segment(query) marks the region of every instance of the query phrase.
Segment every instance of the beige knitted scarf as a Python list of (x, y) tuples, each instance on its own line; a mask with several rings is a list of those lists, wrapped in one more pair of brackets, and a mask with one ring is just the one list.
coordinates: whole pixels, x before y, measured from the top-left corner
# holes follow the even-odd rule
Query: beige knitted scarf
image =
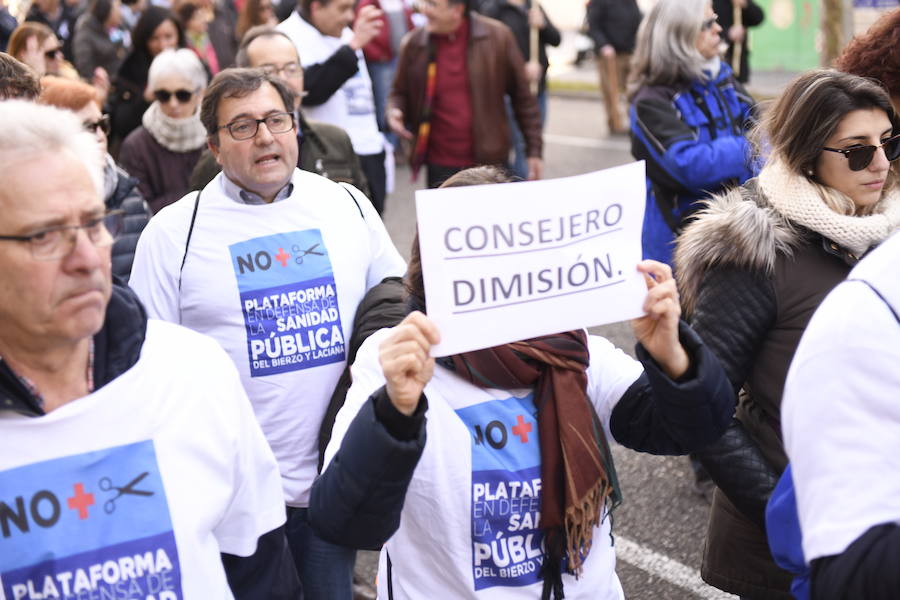
[(900, 227), (900, 189), (896, 188), (884, 194), (876, 205), (872, 214), (864, 216), (841, 215), (828, 207), (816, 186), (805, 177), (793, 173), (781, 161), (774, 161), (763, 168), (758, 178), (762, 190), (771, 206), (790, 221), (816, 232), (861, 257), (870, 248), (878, 244)]
[(184, 153), (196, 150), (206, 145), (206, 133), (199, 116), (199, 110), (189, 117), (181, 119), (174, 119), (164, 114), (158, 101), (154, 101), (145, 112), (142, 118), (142, 125), (160, 145), (173, 152)]

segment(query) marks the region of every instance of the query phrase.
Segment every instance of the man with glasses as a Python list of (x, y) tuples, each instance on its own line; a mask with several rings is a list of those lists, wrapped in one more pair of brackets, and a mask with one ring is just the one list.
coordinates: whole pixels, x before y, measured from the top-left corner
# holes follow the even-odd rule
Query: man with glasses
[[(295, 46), (285, 34), (269, 26), (260, 25), (252, 28), (244, 35), (236, 60), (238, 67), (261, 68), (283, 80), (297, 96), (295, 107), (299, 151), (298, 168), (319, 174), (334, 181), (350, 183), (368, 195), (369, 188), (348, 134), (337, 126), (315, 121), (307, 121), (300, 110), (300, 100), (304, 94), (304, 75)], [(221, 169), (209, 151), (205, 151), (194, 170), (190, 184), (191, 190), (201, 190)]]
[(106, 210), (102, 197), (101, 155), (96, 142), (72, 113), (19, 100), (0, 103), (4, 134), (0, 139), (0, 160), (5, 167), (0, 209), (0, 392), (0, 597), (20, 599), (46, 597), (112, 597), (128, 590), (128, 596), (203, 600), (214, 597), (297, 599), (299, 592), (284, 535), (285, 518), (276, 463), (256, 422), (235, 368), (215, 342), (181, 327), (150, 319), (132, 291), (111, 281), (110, 248), (122, 224), (122, 213)]
[(153, 217), (139, 241), (130, 282), (153, 316), (209, 334), (221, 343), (236, 365), (262, 428), (280, 464), (285, 501), (289, 507), (288, 538), (307, 597), (350, 599), (353, 551), (325, 543), (314, 535), (306, 520), (309, 492), (317, 471), (319, 425), (345, 364), (354, 315), (366, 291), (389, 276), (402, 276), (406, 268), (370, 201), (356, 189), (296, 168), (298, 153), (293, 92), (281, 79), (258, 69), (226, 69), (215, 77), (202, 98), (201, 118), (209, 136), (209, 148), (223, 171), (198, 193), (191, 193)]

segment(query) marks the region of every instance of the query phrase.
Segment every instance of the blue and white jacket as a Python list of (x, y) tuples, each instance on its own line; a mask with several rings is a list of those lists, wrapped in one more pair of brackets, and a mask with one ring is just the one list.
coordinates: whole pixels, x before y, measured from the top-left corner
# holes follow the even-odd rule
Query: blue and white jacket
[(632, 154), (637, 160), (645, 160), (647, 164), (647, 192), (642, 241), (644, 258), (670, 263), (674, 237), (686, 218), (697, 208), (696, 201), (729, 186), (739, 185), (756, 174), (746, 134), (755, 121), (753, 99), (734, 78), (731, 67), (723, 62), (716, 77), (680, 86), (646, 86), (640, 89), (632, 100), (630, 111)]

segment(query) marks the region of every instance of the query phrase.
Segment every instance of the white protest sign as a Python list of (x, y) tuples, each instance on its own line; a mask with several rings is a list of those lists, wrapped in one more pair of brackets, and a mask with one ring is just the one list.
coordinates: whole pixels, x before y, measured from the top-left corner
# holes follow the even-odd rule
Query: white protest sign
[(416, 192), (418, 231), (428, 315), (440, 329), (442, 339), (431, 354), (443, 356), (544, 335), (640, 317), (647, 288), (635, 265), (641, 260), (641, 234), (645, 200), (645, 166), (641, 162), (583, 175), (552, 180), (426, 190)]

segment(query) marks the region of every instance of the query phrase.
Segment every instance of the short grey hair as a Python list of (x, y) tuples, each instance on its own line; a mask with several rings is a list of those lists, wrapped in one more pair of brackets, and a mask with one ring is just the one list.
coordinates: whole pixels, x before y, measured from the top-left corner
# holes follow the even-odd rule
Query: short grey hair
[(103, 172), (105, 160), (94, 135), (87, 132), (81, 122), (72, 111), (21, 100), (0, 101), (0, 122), (4, 123), (4, 130), (0, 140), (0, 163), (8, 169), (12, 163), (31, 158), (38, 159), (42, 156), (64, 152), (68, 152), (85, 166), (95, 186), (99, 198), (103, 199)]
[(298, 64), (300, 60), (299, 54), (293, 41), (289, 36), (282, 31), (268, 25), (258, 25), (247, 30), (242, 39), (237, 53), (235, 59), (235, 66), (239, 68), (251, 68), (248, 48), (251, 43), (258, 39), (281, 37), (290, 42), (294, 47)]
[(636, 46), (632, 59), (628, 87), (628, 95), (631, 99), (639, 89), (646, 85), (676, 85), (690, 82), (704, 77), (701, 66), (705, 60), (696, 48), (696, 42), (704, 17), (705, 10), (711, 0), (660, 0), (643, 20), (638, 30)]
[(193, 86), (193, 91), (205, 89), (208, 81), (207, 73), (197, 55), (190, 49), (182, 48), (180, 49), (167, 49), (157, 55), (150, 66), (148, 76), (148, 86), (151, 91), (155, 90), (157, 80), (169, 76), (185, 77)]

